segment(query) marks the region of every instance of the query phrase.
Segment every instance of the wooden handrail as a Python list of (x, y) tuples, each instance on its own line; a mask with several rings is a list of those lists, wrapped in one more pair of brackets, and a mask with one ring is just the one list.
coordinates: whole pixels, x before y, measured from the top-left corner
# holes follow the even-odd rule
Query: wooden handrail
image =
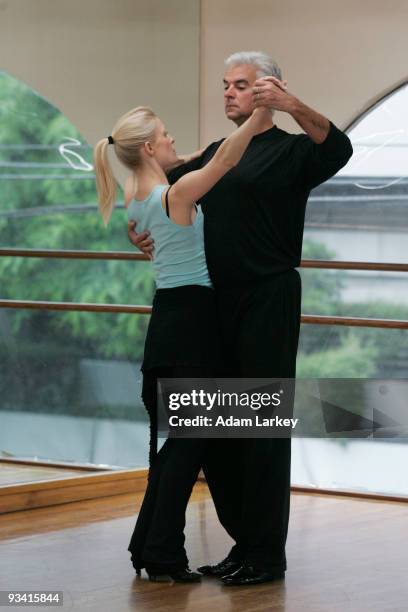
[(0, 256), (23, 257), (50, 258), (73, 259), (87, 259), (110, 260), (134, 260), (149, 261), (148, 257), (142, 253), (121, 251), (99, 251), (77, 250), (64, 250), (42, 249), (0, 248)]
[[(1, 299), (0, 307), (43, 310), (78, 311), (114, 313), (126, 313), (151, 314), (151, 307), (144, 305), (108, 304), (19, 300)], [(118, 251), (55, 250), (38, 249), (0, 248), (0, 256), (80, 259), (117, 260), (131, 260), (148, 261), (148, 257), (141, 253)], [(331, 316), (301, 315), (301, 322), (307, 324), (386, 328), (399, 329), (408, 329), (408, 321), (402, 320)], [(364, 262), (320, 260), (307, 260), (301, 260), (301, 268), (354, 270), (408, 272), (408, 264), (396, 263)]]
[(305, 324), (324, 325), (333, 325), (344, 326), (363, 327), (384, 328), (397, 329), (408, 329), (408, 320), (378, 319), (354, 317), (332, 316), (306, 315), (301, 315), (301, 322)]
[(355, 270), (378, 271), (383, 271), (408, 272), (408, 264), (398, 263), (367, 262), (347, 261), (317, 260), (312, 260), (306, 259), (301, 261), (301, 268), (330, 269)]
[[(149, 261), (148, 257), (142, 253), (122, 251), (98, 251), (76, 250), (31, 249), (9, 248), (0, 248), (0, 256), (50, 258), (75, 259), (120, 260), (128, 260)], [(400, 263), (364, 262), (351, 261), (317, 260), (306, 259), (301, 261), (300, 268), (331, 269), (356, 270), (408, 272), (408, 264)]]
[[(146, 305), (108, 304), (60, 302), (18, 300), (0, 299), (0, 308), (47, 310), (73, 311), (116, 313), (151, 314), (152, 308)], [(350, 326), (361, 327), (392, 328), (390, 329), (408, 329), (408, 320), (378, 319), (354, 317), (333, 316), (301, 315), (301, 322), (306, 324)]]
[(116, 313), (127, 313), (150, 314), (152, 310), (151, 306), (143, 305), (111, 304), (86, 303), (64, 302), (36, 301), (24, 300), (0, 299), (0, 307), (4, 308), (23, 309), (46, 310), (73, 311)]

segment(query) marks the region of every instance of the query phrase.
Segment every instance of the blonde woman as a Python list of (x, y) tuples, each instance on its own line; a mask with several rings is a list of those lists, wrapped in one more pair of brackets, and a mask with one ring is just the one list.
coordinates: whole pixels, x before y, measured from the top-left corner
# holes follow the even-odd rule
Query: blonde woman
[(223, 142), (210, 162), (201, 169), (186, 174), (170, 187), (165, 173), (179, 162), (174, 146), (174, 140), (161, 121), (149, 107), (136, 107), (120, 118), (114, 127), (110, 136), (99, 141), (93, 150), (100, 212), (106, 225), (111, 215), (116, 195), (116, 184), (107, 154), (108, 146), (112, 146), (118, 158), (133, 174), (125, 196), (129, 219), (137, 221), (139, 231), (149, 230), (156, 246), (152, 260), (156, 283), (152, 314), (146, 339), (143, 363), (143, 399), (151, 419), (150, 467), (148, 485), (129, 548), (133, 565), (139, 575), (143, 567), (152, 581), (196, 582), (202, 575), (190, 571), (184, 545), (185, 510), (201, 465), (206, 439), (168, 439), (156, 455), (157, 419), (157, 378), (190, 378), (211, 377), (220, 359), (214, 291), (205, 260), (202, 212), (195, 202), (206, 193), (232, 168), (237, 165), (253, 136), (262, 130), (270, 115), (268, 108), (260, 107), (230, 136)]

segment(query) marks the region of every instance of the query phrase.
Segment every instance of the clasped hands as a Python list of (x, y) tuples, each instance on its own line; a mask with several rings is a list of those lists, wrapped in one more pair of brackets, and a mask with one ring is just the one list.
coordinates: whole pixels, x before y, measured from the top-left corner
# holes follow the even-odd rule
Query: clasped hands
[(273, 109), (285, 112), (290, 112), (291, 104), (293, 100), (293, 96), (287, 92), (287, 81), (282, 81), (275, 77), (271, 76), (266, 76), (260, 78), (255, 81), (253, 89), (253, 101), (255, 107), (269, 107)]

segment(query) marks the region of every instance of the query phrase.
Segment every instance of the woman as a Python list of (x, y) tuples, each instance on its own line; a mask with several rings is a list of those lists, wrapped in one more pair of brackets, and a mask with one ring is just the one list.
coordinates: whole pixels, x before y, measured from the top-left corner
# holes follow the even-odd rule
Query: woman
[(108, 144), (112, 145), (119, 160), (132, 172), (133, 189), (125, 196), (129, 218), (137, 221), (139, 230), (149, 229), (155, 244), (153, 263), (157, 289), (154, 297), (152, 314), (146, 339), (143, 366), (143, 399), (151, 419), (151, 442), (148, 486), (129, 548), (136, 573), (144, 567), (152, 581), (173, 580), (179, 582), (199, 581), (202, 576), (189, 570), (184, 544), (185, 509), (200, 468), (206, 439), (167, 439), (157, 456), (155, 452), (157, 425), (157, 378), (207, 378), (213, 376), (219, 360), (217, 324), (214, 293), (205, 260), (202, 212), (195, 202), (211, 189), (219, 179), (238, 163), (251, 139), (261, 128), (269, 109), (256, 108), (251, 117), (223, 142), (210, 162), (203, 168), (184, 175), (170, 189), (165, 172), (178, 162), (173, 140), (159, 118), (148, 107), (137, 107), (119, 119), (110, 136), (98, 142), (94, 150), (95, 168), (100, 211), (106, 225), (111, 215), (116, 195), (116, 184), (107, 155)]

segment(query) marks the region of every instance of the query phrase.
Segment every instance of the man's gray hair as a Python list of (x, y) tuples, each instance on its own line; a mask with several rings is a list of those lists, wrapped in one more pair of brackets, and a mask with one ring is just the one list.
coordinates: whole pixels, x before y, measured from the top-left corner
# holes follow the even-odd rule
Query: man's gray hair
[(236, 65), (248, 64), (253, 65), (257, 68), (257, 77), (259, 78), (265, 76), (274, 76), (280, 80), (282, 80), (282, 75), (281, 70), (276, 62), (269, 56), (266, 53), (258, 51), (244, 51), (240, 52), (237, 52), (229, 56), (224, 62), (226, 67), (229, 68)]

